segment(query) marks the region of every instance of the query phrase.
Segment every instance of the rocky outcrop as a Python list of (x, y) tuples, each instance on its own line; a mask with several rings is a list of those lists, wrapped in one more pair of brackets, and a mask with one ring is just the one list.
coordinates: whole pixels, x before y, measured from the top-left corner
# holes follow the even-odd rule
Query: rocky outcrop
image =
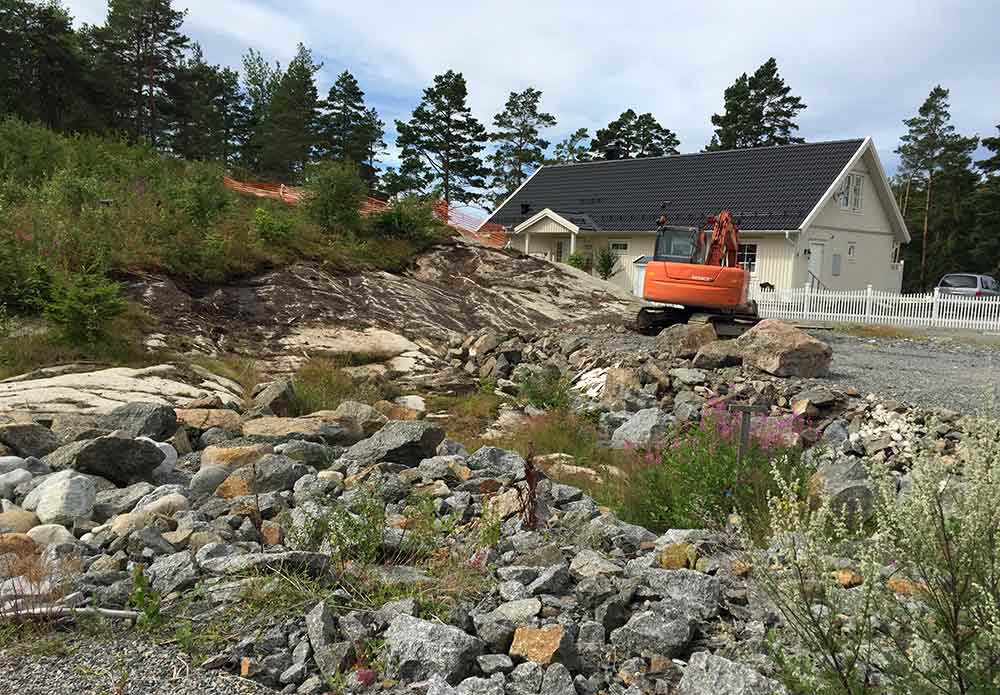
[(24, 411), (39, 415), (66, 413), (104, 414), (127, 403), (147, 403), (172, 406), (183, 406), (193, 401), (208, 398), (217, 398), (224, 403), (238, 405), (242, 400), (241, 387), (220, 377), (193, 368), (162, 365), (138, 369), (120, 367), (94, 371), (91, 366), (70, 365), (40, 370), (0, 382), (0, 411)]

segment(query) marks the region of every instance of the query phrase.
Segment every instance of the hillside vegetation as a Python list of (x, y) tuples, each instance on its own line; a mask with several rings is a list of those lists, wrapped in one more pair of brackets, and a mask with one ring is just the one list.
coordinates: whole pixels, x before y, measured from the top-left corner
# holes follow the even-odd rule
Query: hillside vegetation
[[(396, 270), (405, 267), (416, 253), (446, 236), (446, 228), (436, 221), (429, 206), (416, 199), (402, 199), (386, 210), (363, 219), (357, 211), (367, 188), (350, 164), (317, 164), (308, 172), (309, 201), (301, 207), (236, 195), (222, 186), (223, 168), (213, 164), (180, 160), (112, 137), (61, 135), (13, 117), (0, 121), (0, 328), (9, 333), (12, 317), (44, 316), (55, 324), (64, 345), (45, 348), (54, 360), (81, 354), (65, 345), (92, 345), (105, 340), (112, 322), (127, 310), (115, 280), (141, 272), (163, 272), (188, 283), (221, 282), (279, 265), (304, 259), (345, 271), (373, 268)], [(16, 345), (4, 346), (4, 364), (19, 363)], [(35, 359), (37, 347), (20, 352), (31, 365), (49, 361)], [(119, 337), (129, 332), (120, 327), (112, 332)]]

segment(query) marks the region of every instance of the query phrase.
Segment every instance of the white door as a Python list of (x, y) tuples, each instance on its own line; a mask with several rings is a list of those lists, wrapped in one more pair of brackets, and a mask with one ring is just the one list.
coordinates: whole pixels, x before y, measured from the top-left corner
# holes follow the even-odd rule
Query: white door
[(824, 254), (825, 246), (823, 242), (810, 241), (810, 253), (808, 265), (809, 272), (818, 280), (822, 280), (822, 270), (824, 266)]

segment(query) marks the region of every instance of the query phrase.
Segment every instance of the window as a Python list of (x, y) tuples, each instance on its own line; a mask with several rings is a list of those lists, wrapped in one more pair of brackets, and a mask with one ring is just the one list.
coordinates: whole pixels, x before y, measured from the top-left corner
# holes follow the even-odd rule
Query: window
[(851, 173), (846, 177), (837, 196), (840, 208), (846, 210), (857, 212), (862, 211), (863, 199), (863, 188), (864, 176), (861, 174), (855, 174)]
[(841, 254), (833, 254), (832, 259), (832, 275), (835, 277), (840, 276), (841, 272), (841, 266), (842, 258)]
[(622, 240), (609, 240), (609, 250), (614, 254), (618, 256), (623, 256), (628, 254), (629, 249), (629, 245), (628, 241)]
[(976, 276), (970, 275), (950, 275), (944, 277), (940, 284), (941, 287), (952, 288), (977, 288), (977, 280)]
[(856, 258), (856, 242), (848, 242), (847, 253), (848, 262), (853, 263)]
[(737, 255), (738, 264), (746, 271), (752, 273), (756, 272), (757, 252), (757, 244), (739, 244)]

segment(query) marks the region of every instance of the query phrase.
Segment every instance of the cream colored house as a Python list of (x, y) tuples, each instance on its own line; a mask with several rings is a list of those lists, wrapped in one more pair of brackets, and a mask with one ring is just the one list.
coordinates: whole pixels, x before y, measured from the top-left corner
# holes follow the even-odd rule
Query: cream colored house
[(778, 289), (810, 285), (814, 288), (900, 290), (902, 279), (901, 245), (910, 239), (871, 138), (638, 159), (615, 160), (542, 167), (485, 220), (507, 227), (510, 247), (564, 264), (575, 253), (592, 260), (599, 249), (607, 248), (620, 258), (612, 282), (631, 288), (636, 259), (653, 256), (658, 215), (663, 201), (671, 225), (702, 226), (710, 215), (728, 208), (741, 228), (740, 263), (751, 272), (752, 285)]

